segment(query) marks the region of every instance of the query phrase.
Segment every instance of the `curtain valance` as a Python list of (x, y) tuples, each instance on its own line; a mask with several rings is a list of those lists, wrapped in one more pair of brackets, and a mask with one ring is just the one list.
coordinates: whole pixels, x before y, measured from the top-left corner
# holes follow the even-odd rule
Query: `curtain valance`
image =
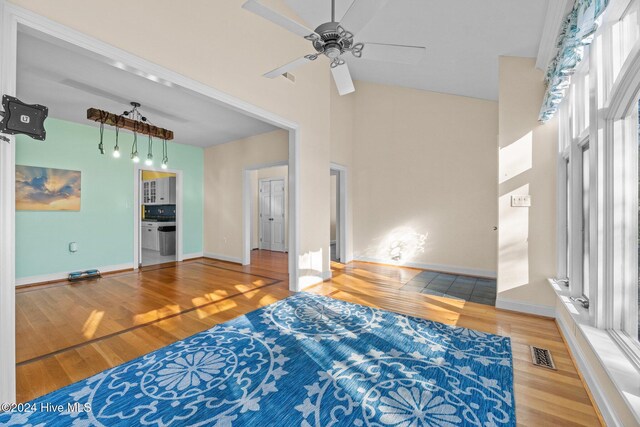
[(561, 29), (557, 42), (557, 51), (555, 56), (548, 66), (545, 78), (546, 90), (539, 118), (542, 123), (553, 117), (565, 95), (565, 91), (569, 86), (571, 77), (583, 58), (584, 48), (592, 42), (594, 34), (600, 24), (600, 17), (608, 4), (609, 0), (576, 0), (572, 9), (564, 20)]

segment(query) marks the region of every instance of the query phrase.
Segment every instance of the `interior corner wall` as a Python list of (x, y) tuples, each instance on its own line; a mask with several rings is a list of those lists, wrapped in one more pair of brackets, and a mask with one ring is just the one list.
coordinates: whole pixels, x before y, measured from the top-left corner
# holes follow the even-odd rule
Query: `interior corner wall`
[(461, 273), (496, 276), (496, 265), (497, 185), (495, 179), (497, 167), (496, 141), (498, 132), (498, 102), (356, 81), (353, 159), (353, 241), (356, 260), (360, 259)]
[[(531, 312), (536, 314), (553, 315), (555, 297), (545, 280), (556, 275), (556, 179), (558, 131), (556, 118), (543, 125), (537, 121), (544, 94), (543, 72), (535, 68), (535, 59), (515, 57), (501, 57), (499, 61), (499, 157), (498, 180), (499, 189), (498, 272), (498, 286), (497, 307)], [(531, 207), (511, 207), (511, 195), (531, 195)]]
[(205, 214), (204, 233), (204, 252), (205, 256), (237, 262), (242, 262), (243, 238), (243, 189), (244, 171), (259, 165), (288, 161), (289, 133), (283, 129), (273, 131), (231, 142), (210, 147), (205, 149), (204, 162), (204, 210)]
[[(332, 84), (330, 95), (330, 162), (346, 168), (346, 191), (347, 195), (345, 224), (340, 224), (345, 227), (345, 254), (340, 254), (341, 260), (346, 263), (353, 259), (353, 234), (354, 222), (353, 215), (354, 185), (354, 144), (355, 108), (357, 92), (342, 96), (338, 94), (337, 90)], [(336, 197), (329, 193), (328, 205), (333, 211), (334, 207), (331, 201)], [(327, 168), (327, 177), (330, 178), (330, 170)], [(327, 181), (328, 190), (331, 186), (331, 182)], [(327, 230), (331, 229), (330, 223)]]
[[(134, 236), (134, 165), (127, 156), (117, 159), (108, 154), (100, 155), (97, 148), (98, 128), (51, 118), (46, 120), (47, 138), (45, 142), (35, 141), (25, 136), (17, 136), (16, 141), (16, 163), (21, 165), (81, 171), (81, 211), (16, 211), (16, 284), (26, 284), (63, 278), (70, 272), (95, 268), (105, 270), (133, 268)], [(170, 168), (183, 171), (183, 207), (184, 217), (183, 250), (185, 255), (202, 253), (203, 208), (203, 148), (178, 144), (168, 143)], [(110, 129), (104, 129), (105, 146), (112, 146), (116, 134)], [(120, 131), (120, 143), (123, 148), (131, 134)], [(69, 242), (78, 242), (78, 251), (74, 253), (69, 251)]]

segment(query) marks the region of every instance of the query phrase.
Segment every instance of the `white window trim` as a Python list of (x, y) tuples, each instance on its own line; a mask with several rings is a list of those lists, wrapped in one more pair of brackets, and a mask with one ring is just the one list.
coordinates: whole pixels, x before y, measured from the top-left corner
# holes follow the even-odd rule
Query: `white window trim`
[[(614, 23), (599, 35), (590, 48), (588, 69), (584, 62), (571, 85), (567, 105), (561, 106), (561, 124), (559, 134), (561, 145), (569, 144), (559, 151), (558, 160), (558, 266), (557, 277), (566, 277), (565, 263), (568, 243), (570, 248), (569, 257), (570, 297), (581, 298), (583, 289), (582, 250), (582, 149), (589, 143), (590, 180), (589, 243), (590, 284), (588, 324), (611, 332), (622, 350), (640, 367), (640, 348), (627, 332), (637, 321), (637, 279), (637, 193), (637, 161), (637, 102), (640, 91), (640, 40), (632, 48), (613, 81), (613, 39), (611, 32), (617, 31), (621, 37), (625, 31), (621, 25)], [(571, 194), (570, 242), (565, 240), (566, 214), (566, 163), (569, 158), (569, 174)], [(585, 122), (587, 109), (589, 113), (589, 127)], [(602, 56), (599, 61), (597, 49), (602, 49)], [(582, 313), (587, 311), (578, 305), (578, 310)], [(584, 86), (588, 80), (589, 92)], [(590, 99), (584, 99), (587, 92)]]
[[(613, 0), (605, 15), (606, 23), (599, 28), (593, 44), (589, 48), (589, 71), (578, 70), (565, 102), (560, 107), (559, 145), (557, 167), (558, 185), (558, 277), (566, 276), (562, 261), (566, 260), (567, 244), (563, 228), (566, 224), (566, 181), (566, 160), (570, 160), (571, 217), (568, 222), (571, 229), (569, 275), (571, 283), (570, 289), (552, 281), (552, 287), (558, 296), (558, 322), (608, 421), (618, 426), (616, 411), (608, 402), (606, 391), (597, 389), (602, 382), (588, 371), (590, 362), (581, 357), (579, 334), (583, 337), (636, 419), (640, 424), (640, 343), (626, 331), (637, 332), (629, 325), (637, 325), (638, 259), (638, 172), (637, 168), (638, 148), (637, 104), (640, 93), (640, 13), (637, 20), (624, 18), (627, 11), (639, 11), (640, 0), (622, 1)], [(578, 296), (581, 286), (582, 235), (578, 232), (582, 216), (581, 193), (582, 180), (580, 175), (582, 159), (580, 147), (587, 138), (589, 145), (590, 177), (589, 246), (590, 306), (588, 312), (569, 298)], [(581, 72), (589, 72), (589, 92), (584, 86)], [(566, 310), (576, 325), (567, 323), (560, 313)], [(588, 101), (588, 130), (582, 132), (587, 106)]]

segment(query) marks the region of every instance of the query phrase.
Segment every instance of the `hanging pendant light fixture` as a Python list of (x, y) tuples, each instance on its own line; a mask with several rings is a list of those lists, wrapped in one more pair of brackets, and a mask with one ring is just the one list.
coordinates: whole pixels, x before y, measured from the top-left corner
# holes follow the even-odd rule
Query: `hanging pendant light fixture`
[(104, 155), (105, 153), (103, 142), (104, 130), (104, 124), (106, 119), (106, 115), (101, 114), (101, 118), (100, 122), (99, 129), (100, 138), (98, 147), (100, 155)]
[(118, 123), (119, 119), (123, 116), (118, 116), (116, 120), (115, 127), (115, 145), (113, 153), (113, 157), (116, 158), (120, 158), (121, 152), (120, 154), (119, 143), (119, 128)]
[(153, 165), (153, 137), (159, 138), (163, 140), (163, 147), (162, 168), (166, 170), (168, 162), (168, 156), (167, 141), (174, 138), (173, 131), (159, 127), (153, 124), (144, 116), (140, 113), (139, 108), (141, 104), (137, 102), (131, 102), (132, 110), (125, 111), (119, 115), (106, 111), (95, 108), (89, 108), (87, 111), (87, 119), (100, 123), (100, 140), (98, 148), (101, 154), (104, 154), (103, 135), (105, 125), (116, 126), (115, 146), (113, 152), (113, 157), (118, 159), (121, 155), (119, 144), (119, 134), (120, 128), (133, 131), (133, 140), (130, 158), (135, 163), (140, 163), (140, 157), (138, 151), (138, 132), (142, 135), (148, 135), (148, 150), (145, 164), (149, 166)]
[(139, 163), (140, 159), (138, 154), (137, 145), (137, 124), (134, 129), (133, 135), (133, 139), (131, 155), (130, 157), (133, 162), (135, 163)]
[(148, 140), (148, 149), (147, 160), (146, 158), (145, 163), (147, 166), (151, 166), (153, 163), (153, 156), (152, 152), (153, 148), (153, 139), (151, 135), (149, 135)]
[(167, 140), (165, 139), (163, 139), (163, 156), (161, 168), (163, 169), (167, 169), (168, 165), (168, 157)]

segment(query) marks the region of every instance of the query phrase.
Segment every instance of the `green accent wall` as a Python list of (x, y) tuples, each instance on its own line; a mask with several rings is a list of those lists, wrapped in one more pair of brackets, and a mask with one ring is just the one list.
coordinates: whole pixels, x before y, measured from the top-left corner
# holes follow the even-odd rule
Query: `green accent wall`
[[(118, 159), (111, 157), (116, 134), (108, 126), (104, 132), (105, 156), (98, 153), (99, 128), (50, 118), (46, 122), (47, 138), (43, 143), (24, 136), (18, 136), (16, 144), (16, 164), (81, 171), (81, 208), (80, 212), (16, 211), (16, 277), (20, 278), (133, 263), (133, 245), (134, 223), (133, 219), (134, 175), (134, 164), (129, 158), (133, 136), (131, 132), (120, 132), (120, 147), (122, 156)], [(203, 172), (204, 162), (203, 149), (196, 147), (169, 142), (169, 169), (183, 171), (183, 219), (184, 233), (183, 248), (184, 254), (203, 252)], [(139, 140), (138, 150), (142, 159), (147, 157), (147, 138), (142, 136)], [(157, 162), (162, 153), (161, 142), (154, 139), (154, 152)], [(69, 242), (78, 242), (78, 250), (75, 254), (68, 251)]]

